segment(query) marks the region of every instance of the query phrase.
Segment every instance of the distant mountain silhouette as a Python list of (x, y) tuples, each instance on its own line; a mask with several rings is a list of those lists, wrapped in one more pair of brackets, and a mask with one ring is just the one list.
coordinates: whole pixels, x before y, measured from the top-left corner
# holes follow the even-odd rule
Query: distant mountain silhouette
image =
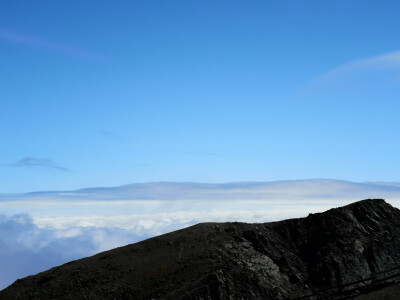
[(0, 299), (210, 299), (214, 300), (233, 299), (390, 299), (400, 299), (400, 242), (400, 211), (380, 199), (368, 199), (322, 213), (312, 214), (305, 218), (258, 224), (234, 223), (204, 223), (123, 247), (118, 248), (60, 266), (41, 273), (18, 280), (0, 293)]
[(377, 197), (385, 197), (389, 199), (400, 199), (400, 183), (382, 182), (362, 182), (364, 183), (327, 179), (312, 179), (308, 180), (293, 180), (262, 182), (234, 182), (217, 184), (184, 182), (160, 182), (138, 183), (115, 187), (88, 188), (74, 191), (48, 191), (18, 194), (0, 194), (0, 201), (17, 200), (27, 200), (32, 201), (36, 200), (45, 201), (66, 200), (70, 201), (93, 200), (239, 200), (247, 199), (262, 200), (313, 200), (333, 199), (337, 200), (344, 199), (355, 199)]

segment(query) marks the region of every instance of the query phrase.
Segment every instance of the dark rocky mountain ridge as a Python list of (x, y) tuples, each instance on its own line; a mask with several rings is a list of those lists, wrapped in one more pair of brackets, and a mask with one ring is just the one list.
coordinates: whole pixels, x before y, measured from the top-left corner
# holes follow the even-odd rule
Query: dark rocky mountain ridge
[(210, 299), (214, 300), (235, 299), (400, 299), (400, 211), (380, 199), (368, 199), (338, 208), (301, 218), (261, 224), (231, 223), (204, 223), (149, 239), (138, 243), (118, 248), (60, 266), (41, 273), (18, 280), (0, 293), (0, 299)]

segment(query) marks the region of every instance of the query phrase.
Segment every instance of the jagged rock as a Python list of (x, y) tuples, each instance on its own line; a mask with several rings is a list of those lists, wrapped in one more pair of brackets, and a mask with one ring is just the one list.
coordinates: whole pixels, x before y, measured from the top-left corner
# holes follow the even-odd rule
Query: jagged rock
[(400, 259), (400, 211), (380, 199), (368, 199), (322, 213), (312, 214), (305, 218), (260, 224), (230, 223), (205, 223), (98, 254), (91, 257), (71, 262), (44, 272), (18, 280), (0, 293), (0, 299), (210, 299), (214, 300), (237, 299), (346, 299), (354, 297), (359, 300), (376, 299), (399, 299)]

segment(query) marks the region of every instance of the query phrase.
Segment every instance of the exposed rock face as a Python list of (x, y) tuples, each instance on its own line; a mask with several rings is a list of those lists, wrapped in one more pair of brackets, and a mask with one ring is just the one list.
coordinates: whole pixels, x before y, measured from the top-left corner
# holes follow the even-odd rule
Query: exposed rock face
[(322, 213), (310, 215), (306, 218), (259, 224), (231, 223), (205, 223), (95, 255), (91, 257), (71, 262), (39, 274), (18, 280), (0, 293), (0, 299), (216, 299), (347, 299), (353, 297), (357, 299), (399, 299), (400, 285), (395, 283), (400, 279), (400, 211), (382, 200), (369, 199)]

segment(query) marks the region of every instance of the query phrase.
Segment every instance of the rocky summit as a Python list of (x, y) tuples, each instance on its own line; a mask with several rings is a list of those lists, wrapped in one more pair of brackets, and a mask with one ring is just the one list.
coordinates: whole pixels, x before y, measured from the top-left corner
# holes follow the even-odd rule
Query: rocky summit
[(237, 299), (393, 299), (400, 299), (400, 211), (381, 199), (369, 199), (302, 218), (259, 224), (233, 223), (204, 223), (98, 254), (94, 256), (71, 262), (44, 272), (18, 280), (0, 293), (0, 299), (210, 299), (214, 300)]

